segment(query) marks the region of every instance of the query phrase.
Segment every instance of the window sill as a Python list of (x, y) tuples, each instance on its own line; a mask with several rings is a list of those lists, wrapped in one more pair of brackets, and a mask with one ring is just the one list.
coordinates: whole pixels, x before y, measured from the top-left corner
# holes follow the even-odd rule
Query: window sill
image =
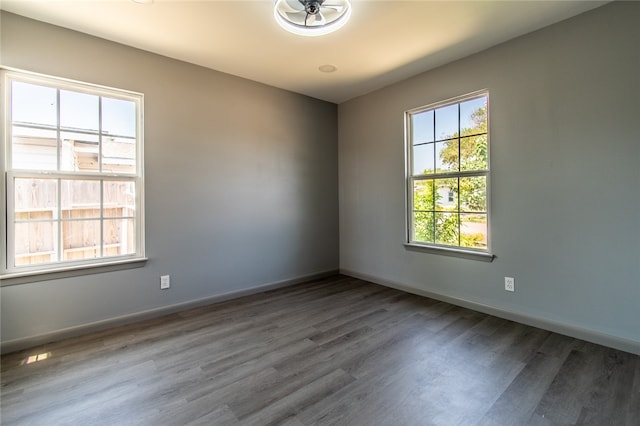
[(132, 259), (120, 260), (91, 265), (85, 265), (73, 266), (34, 271), (29, 271), (10, 273), (0, 275), (0, 287), (51, 280), (108, 272), (137, 268), (144, 266), (148, 258), (145, 257)]
[(487, 262), (492, 262), (496, 257), (493, 253), (475, 251), (441, 246), (430, 246), (411, 243), (405, 243), (404, 245), (407, 250), (430, 253), (435, 254), (456, 257)]

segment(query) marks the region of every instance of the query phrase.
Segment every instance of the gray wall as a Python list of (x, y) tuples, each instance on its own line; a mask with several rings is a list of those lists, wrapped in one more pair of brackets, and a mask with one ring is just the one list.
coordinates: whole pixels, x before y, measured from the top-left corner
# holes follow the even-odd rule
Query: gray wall
[[(640, 3), (614, 3), (340, 105), (339, 110), (340, 262), (341, 271), (424, 294), (434, 294), (439, 297), (601, 341), (640, 353), (640, 92)], [(406, 250), (402, 245), (405, 237), (403, 111), (484, 88), (490, 90), (491, 196), (491, 238), (496, 259), (490, 263)], [(504, 276), (515, 277), (516, 293), (504, 292)]]
[[(143, 268), (1, 287), (2, 342), (12, 344), (67, 329), (264, 285), (283, 282), (338, 270), (337, 105), (317, 100), (3, 12), (1, 34), (2, 65), (140, 92), (145, 94), (146, 247), (149, 260)], [(171, 290), (159, 290), (159, 276), (171, 274)]]
[[(2, 12), (0, 62), (4, 65), (142, 92), (145, 96), (146, 225), (148, 262), (143, 268), (2, 287), (0, 293), (3, 348), (62, 331), (152, 310), (330, 271), (338, 267), (338, 179), (339, 175), (340, 269), (383, 283), (540, 323), (640, 352), (640, 190), (640, 147), (638, 131), (640, 89), (639, 4), (617, 2), (341, 105), (338, 109), (339, 127), (333, 105)], [(410, 251), (404, 248), (404, 196), (403, 115), (404, 110), (488, 87), (491, 99), (492, 243), (497, 259), (490, 263)], [(159, 291), (159, 275), (172, 274), (172, 289)], [(503, 291), (503, 276), (516, 278), (516, 293)]]

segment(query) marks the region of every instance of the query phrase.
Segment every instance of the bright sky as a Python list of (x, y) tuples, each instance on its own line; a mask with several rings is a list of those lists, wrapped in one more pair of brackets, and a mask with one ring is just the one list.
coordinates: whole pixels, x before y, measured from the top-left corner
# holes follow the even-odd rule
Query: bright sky
[[(14, 81), (12, 87), (12, 118), (14, 122), (21, 122), (41, 124), (55, 126), (57, 119), (57, 110), (56, 89), (32, 84)], [(72, 128), (95, 131), (99, 130), (99, 96), (70, 91), (60, 90), (60, 118), (62, 127)], [(102, 132), (114, 135), (136, 137), (136, 122), (135, 103), (131, 101), (102, 97)]]

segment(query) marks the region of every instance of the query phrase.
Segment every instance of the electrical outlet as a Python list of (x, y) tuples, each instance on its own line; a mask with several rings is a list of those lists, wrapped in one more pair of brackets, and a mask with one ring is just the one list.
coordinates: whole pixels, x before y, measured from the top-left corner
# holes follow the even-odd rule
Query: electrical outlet
[(169, 289), (170, 287), (170, 277), (169, 275), (165, 275), (160, 277), (160, 288), (163, 289)]
[(505, 290), (507, 291), (514, 292), (515, 290), (514, 278), (512, 277), (505, 277)]

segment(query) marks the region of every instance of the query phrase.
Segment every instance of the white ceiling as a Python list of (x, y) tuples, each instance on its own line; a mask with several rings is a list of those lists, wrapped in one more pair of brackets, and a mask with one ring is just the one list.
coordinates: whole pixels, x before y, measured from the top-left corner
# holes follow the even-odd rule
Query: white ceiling
[[(339, 103), (377, 89), (599, 6), (608, 1), (426, 1), (422, 0), (404, 1), (353, 0), (353, 14), (346, 26), (335, 33), (319, 37), (306, 37), (290, 34), (279, 27), (273, 17), (273, 0), (200, 0), (155, 0), (147, 5), (126, 0), (0, 0), (0, 7), (4, 10), (174, 58), (328, 101)], [(337, 72), (323, 74), (317, 68), (326, 64), (337, 66)]]

